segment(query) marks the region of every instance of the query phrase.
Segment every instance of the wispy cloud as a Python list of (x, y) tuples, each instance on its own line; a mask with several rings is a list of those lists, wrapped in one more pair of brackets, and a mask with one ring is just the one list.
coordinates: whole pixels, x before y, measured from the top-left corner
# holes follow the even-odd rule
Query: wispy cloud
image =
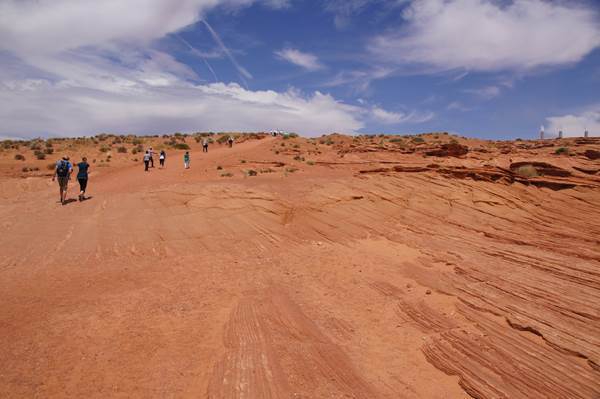
[(286, 48), (275, 52), (276, 56), (281, 59), (296, 65), (310, 71), (315, 71), (324, 68), (317, 56), (309, 53), (303, 52), (299, 50), (290, 48)]
[(377, 106), (373, 106), (371, 109), (371, 115), (374, 120), (382, 124), (395, 125), (403, 123), (408, 124), (416, 124), (423, 123), (432, 119), (434, 116), (433, 112), (420, 113), (416, 111), (412, 111), (408, 113), (402, 112), (395, 112), (386, 110)]
[(468, 89), (462, 90), (466, 93), (471, 94), (482, 100), (489, 100), (494, 98), (500, 95), (501, 91), (500, 87), (493, 85), (472, 89)]
[(506, 70), (525, 71), (544, 66), (553, 66), (575, 63), (600, 45), (600, 27), (598, 10), (583, 2), (569, 2), (534, 0), (515, 0), (508, 3), (490, 0), (415, 0), (403, 12), (404, 22), (397, 31), (378, 36), (370, 44), (370, 52), (381, 61), (402, 66), (414, 64), (427, 66), (434, 71), (462, 69), (480, 71), (495, 71)]

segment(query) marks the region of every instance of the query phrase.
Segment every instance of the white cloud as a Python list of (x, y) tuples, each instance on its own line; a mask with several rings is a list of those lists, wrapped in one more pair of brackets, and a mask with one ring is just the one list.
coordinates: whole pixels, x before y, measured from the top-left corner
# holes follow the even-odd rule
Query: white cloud
[(308, 53), (306, 53), (296, 49), (287, 48), (287, 49), (280, 50), (275, 52), (276, 56), (281, 59), (299, 66), (306, 69), (310, 71), (314, 71), (323, 68), (323, 66), (315, 55)]
[(393, 125), (403, 123), (409, 123), (416, 124), (425, 122), (432, 119), (435, 115), (431, 112), (423, 113), (419, 113), (415, 111), (409, 112), (410, 113), (388, 111), (379, 107), (375, 106), (371, 108), (371, 116), (375, 121), (380, 123), (385, 124)]
[(460, 69), (486, 71), (511, 70), (526, 71), (537, 67), (562, 65), (577, 62), (600, 45), (600, 25), (597, 10), (582, 3), (535, 0), (515, 0), (507, 2), (488, 0), (415, 0), (403, 11), (406, 26), (400, 26), (398, 31), (379, 36), (372, 41), (369, 49), (378, 59), (397, 65), (426, 65), (434, 71)]
[[(204, 12), (216, 6), (237, 7), (259, 2), (275, 7), (284, 7), (289, 2), (282, 0), (181, 0), (176, 3), (170, 0), (93, 1), (43, 0), (5, 0), (0, 2), (0, 91), (0, 137), (27, 137), (43, 135), (89, 135), (104, 131), (145, 134), (179, 131), (214, 130), (234, 130), (245, 131), (270, 130), (274, 126), (308, 135), (317, 135), (334, 131), (355, 132), (364, 126), (364, 120), (369, 117), (369, 110), (339, 102), (329, 95), (317, 92), (307, 95), (292, 89), (285, 92), (247, 90), (234, 83), (218, 83), (208, 84), (191, 69), (168, 54), (152, 47), (154, 41), (200, 20)], [(240, 73), (250, 77), (237, 64)]]
[(548, 122), (548, 126), (546, 132), (551, 135), (557, 136), (559, 130), (562, 130), (565, 137), (583, 136), (585, 130), (588, 130), (590, 136), (600, 137), (600, 104), (592, 106), (580, 113), (575, 115), (571, 114), (559, 116), (553, 116), (546, 118)]

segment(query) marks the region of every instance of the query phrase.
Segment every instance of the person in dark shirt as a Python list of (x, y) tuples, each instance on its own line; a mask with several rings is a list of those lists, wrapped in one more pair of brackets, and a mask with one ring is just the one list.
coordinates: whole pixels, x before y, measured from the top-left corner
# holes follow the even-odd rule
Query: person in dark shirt
[(81, 162), (77, 164), (78, 168), (77, 180), (78, 180), (80, 187), (79, 201), (83, 201), (85, 198), (85, 192), (87, 187), (88, 179), (88, 174), (90, 165), (87, 162), (87, 158), (83, 157)]

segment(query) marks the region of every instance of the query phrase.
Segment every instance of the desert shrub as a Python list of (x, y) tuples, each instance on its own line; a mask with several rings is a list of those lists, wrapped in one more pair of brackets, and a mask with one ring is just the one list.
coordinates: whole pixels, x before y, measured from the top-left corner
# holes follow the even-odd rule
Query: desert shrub
[(393, 138), (388, 140), (390, 141), (388, 142), (393, 143), (403, 143), (403, 139), (401, 138)]
[(227, 135), (221, 135), (216, 141), (218, 142), (216, 143), (223, 144), (227, 143), (228, 137)]
[(41, 150), (41, 145), (38, 143), (33, 143), (30, 145), (30, 149), (33, 150)]
[(281, 147), (285, 147), (285, 143), (282, 142), (280, 145)]
[(296, 155), (293, 159), (297, 161), (304, 161), (305, 159), (305, 158), (298, 155)]
[(297, 138), (298, 136), (298, 134), (296, 133), (292, 133), (294, 132), (290, 133), (287, 135), (291, 138)]
[(22, 168), (22, 172), (28, 172), (29, 170), (30, 169), (26, 166)]
[(108, 152), (110, 149), (111, 148), (105, 145), (104, 145), (102, 146), (101, 146), (99, 150), (104, 153)]
[(413, 143), (418, 144), (424, 143), (426, 141), (423, 138), (419, 137), (413, 137), (411, 140)]
[(119, 146), (121, 147), (118, 147), (117, 152), (120, 153), (127, 153), (127, 148), (123, 146)]
[(274, 152), (276, 155), (280, 153), (278, 150), (275, 150)]
[(48, 148), (44, 149), (44, 153), (49, 155), (52, 154), (53, 154), (54, 150), (52, 147), (46, 147)]
[(25, 161), (25, 159), (24, 155), (20, 154), (16, 154), (14, 157), (15, 160), (18, 160)]
[(522, 176), (529, 177), (535, 177), (539, 176), (537, 169), (531, 165), (523, 165), (516, 169), (516, 173)]
[(132, 144), (135, 145), (141, 145), (143, 144), (143, 140), (139, 139), (140, 138), (136, 138), (132, 140)]
[(274, 171), (273, 169), (269, 168), (262, 168), (264, 169), (260, 169), (260, 173), (273, 173)]
[(246, 162), (246, 160), (242, 160), (244, 159), (240, 160), (240, 163), (245, 164)]
[(37, 150), (34, 153), (34, 154), (38, 160), (44, 160), (46, 158), (46, 154), (44, 152)]
[(257, 176), (258, 172), (256, 170), (250, 169), (245, 171), (246, 176)]
[(287, 167), (285, 171), (289, 173), (293, 173), (297, 171), (298, 171), (298, 169), (293, 167)]
[(296, 149), (301, 147), (297, 144), (296, 143), (293, 147), (293, 148), (297, 148)]
[(333, 145), (335, 142), (333, 140), (329, 139), (324, 143), (327, 145)]
[(564, 154), (567, 155), (569, 154), (569, 149), (566, 147), (560, 147), (555, 150), (555, 154), (558, 155)]
[(315, 162), (311, 160), (307, 161), (306, 163), (311, 166), (315, 165)]
[(230, 172), (224, 172), (219, 176), (224, 177), (231, 177), (234, 175)]
[(184, 143), (177, 143), (173, 146), (175, 149), (184, 150), (189, 150), (190, 148), (190, 146), (188, 144)]
[(219, 167), (218, 165), (216, 169), (218, 170), (222, 170), (223, 168), (223, 167), (219, 165)]
[(46, 148), (51, 148), (53, 147), (53, 143), (51, 141), (47, 141), (45, 144)]

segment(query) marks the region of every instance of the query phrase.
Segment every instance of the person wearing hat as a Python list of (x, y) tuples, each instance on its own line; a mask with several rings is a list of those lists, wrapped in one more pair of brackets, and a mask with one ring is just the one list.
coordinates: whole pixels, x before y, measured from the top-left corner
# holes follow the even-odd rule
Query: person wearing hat
[(53, 181), (56, 179), (58, 180), (60, 193), (60, 201), (63, 206), (66, 202), (68, 184), (73, 168), (72, 164), (69, 161), (69, 157), (65, 155), (56, 164), (55, 172), (52, 179)]

